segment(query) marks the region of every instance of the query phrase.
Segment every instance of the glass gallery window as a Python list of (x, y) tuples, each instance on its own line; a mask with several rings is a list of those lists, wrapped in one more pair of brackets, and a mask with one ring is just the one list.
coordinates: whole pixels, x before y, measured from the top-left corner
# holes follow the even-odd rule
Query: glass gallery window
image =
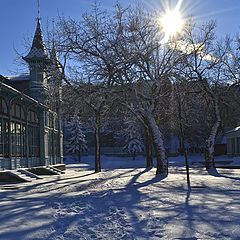
[(28, 113), (28, 145), (29, 157), (39, 157), (40, 153), (40, 148), (39, 131), (39, 119), (37, 113), (33, 110), (29, 110)]
[(12, 148), (11, 155), (14, 157), (22, 157), (26, 156), (26, 151), (25, 147), (26, 141), (26, 121), (24, 112), (23, 108), (20, 104), (16, 103), (13, 103), (11, 107), (10, 115), (11, 114), (10, 130), (11, 150)]
[(56, 114), (52, 113), (53, 112), (48, 112), (46, 115), (48, 130), (48, 155), (50, 160), (56, 159), (56, 158), (60, 156), (60, 151), (59, 127), (59, 120)]
[(8, 110), (6, 102), (4, 99), (5, 98), (0, 97), (0, 157), (2, 156), (7, 157), (9, 156), (8, 139), (8, 133), (9, 129), (8, 122)]

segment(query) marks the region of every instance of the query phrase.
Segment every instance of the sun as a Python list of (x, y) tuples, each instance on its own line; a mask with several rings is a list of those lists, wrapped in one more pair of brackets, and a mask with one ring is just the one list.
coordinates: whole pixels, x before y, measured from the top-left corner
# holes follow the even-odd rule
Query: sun
[(161, 25), (165, 34), (169, 36), (172, 36), (181, 31), (183, 25), (183, 21), (181, 15), (179, 11), (176, 11), (174, 8), (174, 10), (166, 12), (161, 18)]
[(180, 10), (181, 1), (179, 1), (177, 5), (174, 9), (167, 9), (164, 13), (160, 18), (160, 24), (165, 36), (163, 41), (168, 41), (170, 37), (174, 36), (182, 30), (184, 21), (183, 20)]

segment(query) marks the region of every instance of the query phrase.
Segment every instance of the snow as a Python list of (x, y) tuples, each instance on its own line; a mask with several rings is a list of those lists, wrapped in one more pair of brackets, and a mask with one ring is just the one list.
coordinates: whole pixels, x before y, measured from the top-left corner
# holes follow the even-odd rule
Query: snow
[[(77, 164), (69, 159), (66, 174), (59, 176), (47, 176), (43, 179), (28, 183), (0, 185), (0, 239), (8, 240), (25, 239), (43, 240), (48, 239), (60, 240), (95, 239), (201, 239), (239, 239), (240, 233), (240, 179), (239, 175), (240, 169), (218, 169), (218, 172), (207, 172), (202, 168), (190, 168), (192, 191), (187, 189), (185, 173), (185, 169), (181, 166), (183, 162), (183, 157), (170, 158), (170, 168), (169, 175), (165, 180), (155, 176), (155, 169), (144, 169), (145, 162), (143, 157), (139, 156), (134, 160), (127, 158), (104, 157), (102, 161), (103, 171), (97, 174), (93, 174), (94, 164), (94, 156), (82, 157), (82, 163)], [(199, 156), (190, 157), (192, 163), (201, 160)], [(240, 163), (236, 157), (233, 164)], [(10, 185), (15, 188), (4, 189)], [(219, 162), (224, 160), (223, 156)]]
[(230, 130), (229, 131), (224, 134), (226, 134), (238, 131), (240, 130), (240, 126), (239, 126), (235, 128)]
[(22, 74), (14, 76), (7, 76), (6, 78), (10, 80), (11, 81), (29, 81), (30, 79), (30, 75), (25, 73), (26, 74)]

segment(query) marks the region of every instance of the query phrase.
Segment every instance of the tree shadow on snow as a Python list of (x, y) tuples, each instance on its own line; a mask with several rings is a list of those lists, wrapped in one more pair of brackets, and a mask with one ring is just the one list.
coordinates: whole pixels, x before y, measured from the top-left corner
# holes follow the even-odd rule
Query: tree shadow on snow
[(236, 177), (227, 176), (220, 173), (218, 171), (216, 168), (212, 168), (214, 169), (210, 169), (207, 171), (209, 175), (216, 177), (219, 177), (228, 178), (228, 179), (240, 181), (240, 178)]
[[(230, 223), (236, 221), (236, 227), (239, 222), (239, 213), (230, 208), (230, 204), (237, 207), (238, 201), (237, 193), (218, 191), (212, 187), (206, 187), (199, 182), (199, 188), (185, 189), (183, 183), (170, 178), (156, 177), (151, 169), (146, 169), (135, 174), (135, 169), (125, 170), (119, 173), (105, 178), (99, 173), (99, 178), (81, 179), (84, 175), (78, 177), (68, 178), (66, 182), (62, 179), (58, 179), (37, 185), (42, 189), (36, 189), (36, 196), (32, 193), (33, 188), (27, 188), (6, 193), (0, 193), (0, 198), (7, 203), (0, 205), (0, 211), (7, 214), (0, 214), (0, 239), (24, 239), (33, 239), (37, 240), (50, 239), (69, 239), (73, 240), (82, 239), (149, 239), (155, 238), (176, 239), (197, 239), (202, 235), (202, 239), (216, 239), (220, 236), (231, 239), (231, 232), (227, 233)], [(212, 230), (202, 234), (201, 224)], [(130, 180), (122, 185), (114, 185), (114, 181), (126, 181)], [(214, 210), (209, 207), (210, 202), (214, 202)], [(21, 227), (26, 221), (30, 226)], [(3, 229), (6, 222), (9, 229)], [(226, 202), (226, 198), (232, 200)]]

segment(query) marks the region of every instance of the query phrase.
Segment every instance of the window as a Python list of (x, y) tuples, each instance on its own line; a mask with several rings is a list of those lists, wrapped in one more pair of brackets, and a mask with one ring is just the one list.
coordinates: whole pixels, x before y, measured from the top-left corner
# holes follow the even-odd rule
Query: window
[(39, 128), (35, 126), (28, 126), (28, 137), (29, 157), (39, 157), (40, 153), (39, 148), (40, 143), (39, 140)]
[(8, 135), (8, 121), (5, 119), (4, 118), (0, 118), (0, 156), (8, 157), (9, 156)]
[(59, 122), (59, 117), (58, 115), (55, 119), (55, 129), (59, 130), (60, 129)]
[(36, 112), (32, 110), (29, 110), (28, 113), (28, 122), (36, 124), (38, 124), (39, 121), (38, 116)]
[(53, 136), (54, 138), (54, 133), (51, 129), (48, 133), (48, 152), (49, 160), (53, 160), (54, 154), (54, 141)]
[(40, 145), (39, 126), (39, 121), (37, 113), (33, 110), (29, 110), (28, 113), (28, 149), (29, 157), (39, 157), (40, 155)]
[[(11, 157), (18, 157), (22, 158), (27, 156), (27, 149), (28, 151), (28, 157), (39, 157), (40, 153), (39, 126), (39, 120), (37, 112), (31, 109), (27, 112), (25, 112), (23, 106), (17, 102), (12, 104), (10, 109), (11, 121), (9, 123), (8, 110), (7, 105), (4, 99), (0, 96), (0, 156), (6, 157), (10, 157), (10, 149), (11, 151)], [(27, 146), (27, 138), (28, 140), (28, 149)]]
[(54, 128), (54, 115), (53, 114), (49, 114), (49, 126), (50, 128)]
[(59, 134), (57, 133), (54, 134), (55, 138), (55, 145), (54, 143), (55, 147), (55, 155), (58, 157), (60, 157), (60, 145), (59, 140), (60, 142)]
[(45, 112), (45, 125), (48, 126), (49, 124), (49, 116), (48, 112)]
[(11, 113), (10, 133), (11, 151), (11, 155), (14, 157), (22, 157), (26, 156), (25, 146), (26, 130), (26, 121), (24, 112), (23, 108), (20, 104), (16, 103), (13, 103), (11, 107), (10, 113)]
[(26, 129), (26, 127), (24, 123), (20, 123), (15, 121), (11, 121), (10, 128), (10, 135), (12, 151), (12, 156), (19, 157), (21, 157), (26, 156), (25, 147)]
[(237, 141), (237, 154), (240, 154), (240, 138), (238, 136)]
[(4, 141), (3, 136), (3, 130), (2, 121), (0, 121), (0, 156), (4, 155), (3, 154), (3, 145)]
[(0, 98), (0, 113), (3, 114), (7, 115), (8, 112), (7, 107), (6, 101), (1, 97)]
[(20, 104), (16, 103), (14, 103), (11, 108), (11, 116), (14, 118), (25, 121), (25, 116), (23, 108)]
[(9, 137), (8, 134), (9, 129), (8, 128), (8, 110), (6, 102), (4, 98), (2, 97), (0, 97), (0, 156), (8, 157), (9, 155), (9, 149), (8, 142), (9, 144), (8, 137)]

